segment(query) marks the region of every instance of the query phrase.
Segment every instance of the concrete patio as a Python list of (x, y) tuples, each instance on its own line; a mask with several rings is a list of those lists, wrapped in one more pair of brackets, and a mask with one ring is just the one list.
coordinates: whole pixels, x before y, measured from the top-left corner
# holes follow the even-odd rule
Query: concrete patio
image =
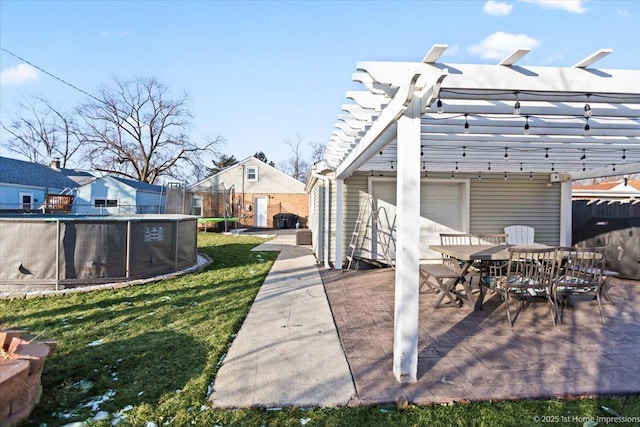
[(587, 395), (639, 394), (640, 387), (640, 282), (620, 279), (612, 282), (610, 293), (616, 304), (604, 306), (607, 325), (603, 327), (596, 305), (588, 301), (578, 301), (576, 308), (564, 309), (564, 324), (553, 328), (547, 304), (532, 304), (517, 317), (514, 328), (508, 327), (504, 306), (497, 295), (487, 295), (483, 311), (474, 311), (470, 307), (434, 309), (435, 293), (420, 293), (420, 322), (418, 382), (410, 384), (398, 384), (392, 372), (394, 281), (394, 269), (378, 269), (347, 272), (319, 269), (355, 385), (359, 405), (385, 404), (406, 401), (419, 404), (453, 401), (477, 401), (545, 398)]

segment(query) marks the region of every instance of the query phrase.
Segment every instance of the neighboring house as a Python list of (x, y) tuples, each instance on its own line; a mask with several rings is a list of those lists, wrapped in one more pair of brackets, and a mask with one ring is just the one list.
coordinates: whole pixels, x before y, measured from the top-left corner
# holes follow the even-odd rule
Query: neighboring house
[[(326, 147), (323, 159), (312, 166), (305, 187), (311, 196), (310, 225), (315, 255), (328, 268), (342, 269), (350, 256), (352, 236), (361, 224), (370, 234), (354, 247), (358, 256), (380, 260), (383, 237), (392, 234), (394, 243), (391, 255), (395, 260), (393, 371), (399, 382), (416, 382), (418, 365), (420, 264), (430, 259), (436, 263), (439, 256), (428, 248), (439, 241), (440, 232), (501, 233), (506, 226), (518, 224), (535, 227), (535, 242), (570, 247), (572, 240), (572, 181), (640, 172), (640, 151), (637, 144), (640, 133), (636, 114), (640, 107), (640, 70), (598, 69), (592, 65), (612, 51), (604, 48), (568, 67), (515, 65), (530, 49), (518, 49), (496, 64), (462, 64), (439, 61), (448, 46), (435, 44), (420, 62), (359, 61), (352, 79), (362, 84), (362, 91), (350, 90)], [(371, 200), (377, 208), (383, 207), (387, 216), (379, 224), (360, 214)]]
[(297, 215), (300, 219), (300, 223), (303, 228), (308, 218), (309, 206), (309, 196), (305, 191), (304, 184), (269, 165), (253, 157), (249, 157), (222, 171), (186, 188), (185, 213), (207, 218), (214, 218), (235, 217), (239, 219), (240, 224), (244, 226), (274, 228), (273, 215), (284, 213)]
[(89, 214), (117, 214), (121, 215), (132, 214), (152, 214), (164, 213), (166, 204), (166, 191), (164, 187), (130, 179), (112, 176), (106, 176), (97, 178), (89, 184), (79, 187), (77, 191), (76, 202), (77, 206), (76, 213)]
[(624, 180), (587, 185), (574, 184), (572, 187), (572, 198), (575, 200), (592, 200), (615, 201), (629, 201), (640, 200), (640, 179), (624, 179)]
[(98, 214), (107, 215), (149, 213), (163, 213), (166, 202), (166, 192), (163, 186), (148, 184), (143, 182), (112, 176), (100, 176), (87, 171), (60, 168), (59, 161), (53, 160), (49, 166), (8, 158), (0, 157), (0, 212), (48, 212), (55, 211), (78, 214)]

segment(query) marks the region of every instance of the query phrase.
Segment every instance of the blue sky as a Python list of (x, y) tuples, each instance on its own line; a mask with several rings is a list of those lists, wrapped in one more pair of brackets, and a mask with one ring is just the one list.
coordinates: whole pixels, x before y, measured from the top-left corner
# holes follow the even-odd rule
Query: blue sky
[[(1, 0), (0, 5), (0, 46), (90, 93), (113, 81), (114, 75), (125, 80), (145, 75), (159, 79), (175, 96), (186, 92), (192, 102), (193, 124), (190, 136), (196, 140), (220, 134), (227, 141), (222, 151), (242, 159), (261, 150), (277, 164), (291, 155), (284, 139), (300, 137), (307, 141), (327, 143), (348, 90), (362, 88), (350, 80), (358, 61), (383, 60), (420, 61), (434, 43), (450, 46), (440, 62), (461, 63), (497, 63), (517, 47), (532, 47), (532, 51), (518, 65), (570, 66), (601, 48), (611, 48), (614, 52), (596, 64), (601, 68), (639, 69), (640, 61), (640, 2), (634, 1), (304, 1), (29, 1)], [(0, 118), (4, 124), (17, 113), (17, 103), (32, 95), (44, 97), (61, 110), (70, 110), (87, 97), (55, 79), (24, 64), (5, 51), (0, 51)], [(0, 147), (0, 156), (12, 155)]]

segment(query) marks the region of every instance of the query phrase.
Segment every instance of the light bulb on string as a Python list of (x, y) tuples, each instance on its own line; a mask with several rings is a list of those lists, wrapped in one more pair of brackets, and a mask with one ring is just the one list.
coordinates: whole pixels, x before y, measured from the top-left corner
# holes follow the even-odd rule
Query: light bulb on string
[(463, 149), (462, 157), (465, 158), (466, 156), (466, 147), (462, 147)]
[(526, 120), (526, 122), (524, 126), (524, 133), (525, 135), (529, 135), (530, 133), (530, 126), (528, 121), (529, 115), (525, 116)]
[(529, 175), (529, 180), (533, 180), (533, 174), (531, 171)]
[(436, 104), (437, 106), (437, 112), (438, 114), (442, 114), (443, 112), (443, 104), (440, 98), (439, 97)]
[(549, 154), (548, 152), (549, 148), (545, 148), (545, 161), (548, 161), (549, 159)]
[(467, 134), (470, 132), (467, 114), (465, 112), (465, 116), (464, 133)]
[(516, 115), (520, 115), (521, 111), (521, 106), (518, 97), (518, 92), (515, 92), (516, 100), (515, 104), (514, 105), (514, 114)]
[(508, 161), (509, 156), (508, 155), (508, 149), (509, 148), (505, 147), (505, 151), (504, 158), (505, 161)]
[(621, 159), (624, 164), (626, 161), (626, 149), (623, 149), (622, 151), (622, 155)]
[(592, 116), (592, 112), (591, 108), (589, 104), (589, 99), (591, 94), (587, 94), (587, 101), (584, 107), (584, 116), (585, 118), (589, 118)]
[(587, 116), (586, 121), (586, 123), (584, 127), (584, 136), (589, 136), (590, 132), (589, 118)]

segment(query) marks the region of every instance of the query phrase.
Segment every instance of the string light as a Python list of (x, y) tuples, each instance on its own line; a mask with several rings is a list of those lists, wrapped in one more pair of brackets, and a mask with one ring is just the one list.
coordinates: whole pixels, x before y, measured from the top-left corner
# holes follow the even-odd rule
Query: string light
[(426, 165), (424, 161), (422, 165), (422, 170), (426, 170)]
[(518, 92), (515, 92), (516, 100), (515, 104), (514, 105), (514, 114), (516, 115), (520, 115), (521, 111), (521, 106), (518, 97)]
[(533, 174), (531, 171), (529, 175), (529, 180), (533, 180)]
[(437, 112), (438, 114), (442, 114), (444, 110), (443, 109), (443, 104), (440, 98), (438, 98), (437, 103)]
[(588, 136), (590, 134), (590, 130), (589, 119), (587, 116), (586, 121), (586, 123), (584, 127), (584, 136)]
[(480, 170), (478, 173), (478, 180), (481, 180), (482, 178)]
[(581, 160), (583, 161), (586, 160), (586, 151), (583, 147), (582, 151), (582, 155), (580, 159)]
[(394, 169), (393, 162), (394, 161), (390, 161), (391, 166), (391, 170), (393, 170)]
[(453, 170), (451, 173), (451, 178), (453, 179), (455, 177), (454, 172)]
[(505, 151), (504, 158), (505, 161), (508, 161), (508, 149), (509, 148), (505, 147)]
[(523, 171), (523, 163), (520, 163), (520, 171)]
[(612, 171), (615, 172), (616, 170), (615, 164), (612, 164)]
[(467, 134), (470, 132), (469, 128), (468, 117), (467, 119), (468, 114), (465, 113), (464, 116), (465, 116), (464, 133)]
[(585, 171), (586, 170), (586, 166), (584, 162), (583, 161), (582, 167), (582, 171)]
[(462, 157), (465, 158), (466, 156), (466, 147), (462, 147), (463, 149)]
[(488, 162), (488, 169), (490, 172), (491, 168), (491, 162)]
[(526, 120), (526, 122), (524, 126), (524, 133), (525, 135), (529, 135), (530, 131), (530, 126), (528, 122), (529, 115), (525, 116)]
[(589, 118), (593, 115), (592, 114), (591, 108), (589, 104), (589, 99), (591, 95), (592, 94), (587, 94), (587, 101), (584, 107), (584, 116), (585, 118)]
[(507, 180), (507, 173), (505, 170), (504, 175), (504, 180)]
[(555, 171), (555, 164), (553, 163), (551, 163), (551, 171)]
[(546, 161), (548, 161), (549, 157), (549, 156), (548, 152), (549, 148), (545, 148), (545, 156), (544, 156)]
[(626, 159), (626, 149), (623, 149), (622, 152), (622, 156), (621, 158), (623, 163), (625, 163)]
[(459, 170), (458, 162), (455, 162), (455, 170)]

